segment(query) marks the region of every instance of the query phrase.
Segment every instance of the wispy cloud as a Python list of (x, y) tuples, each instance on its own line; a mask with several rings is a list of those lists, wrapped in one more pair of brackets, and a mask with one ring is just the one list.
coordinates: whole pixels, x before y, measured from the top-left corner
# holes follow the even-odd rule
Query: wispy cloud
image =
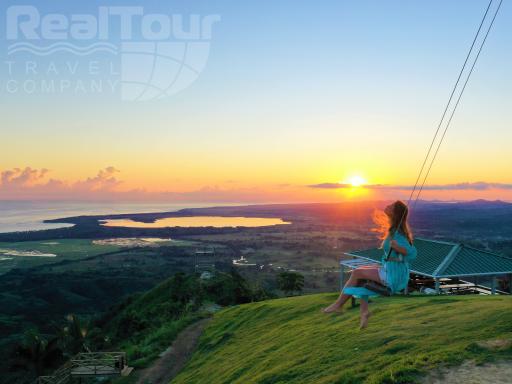
[(114, 192), (122, 183), (120, 180), (116, 179), (115, 174), (120, 172), (113, 167), (107, 167), (99, 171), (96, 176), (72, 182), (51, 178), (49, 178), (50, 171), (46, 169), (36, 169), (29, 167), (23, 168), (15, 168), (0, 172), (0, 199), (18, 199), (29, 198), (36, 199), (72, 197), (79, 198), (84, 198), (95, 192), (100, 195), (106, 192)]
[(231, 183), (227, 183), (223, 186), (203, 186), (187, 191), (174, 191), (170, 190), (152, 191), (142, 189), (131, 189), (123, 188), (123, 181), (119, 179), (120, 171), (112, 166), (99, 170), (95, 176), (73, 181), (50, 178), (50, 172), (46, 169), (35, 169), (30, 167), (22, 168), (16, 168), (0, 172), (0, 200), (63, 200), (67, 201), (76, 200), (139, 201), (214, 202), (243, 202), (252, 203), (258, 202), (281, 201), (291, 198), (297, 200), (286, 193), (277, 194), (275, 190), (267, 190), (256, 187), (244, 187)]
[[(341, 189), (350, 188), (353, 186), (349, 184), (337, 183), (322, 183), (318, 184), (309, 185), (307, 186), (311, 188), (326, 189)], [(364, 187), (369, 187), (368, 185)]]
[[(479, 181), (481, 182), (470, 182), (447, 184), (425, 185), (422, 190), (437, 191), (466, 191), (505, 190), (512, 190), (512, 183), (492, 183)], [(397, 190), (408, 191), (412, 190), (415, 186), (407, 185), (396, 185), (374, 184), (361, 186), (361, 188), (376, 190)], [(307, 185), (311, 188), (324, 189), (342, 189), (353, 188), (353, 186), (349, 184), (337, 183), (321, 183), (319, 184)]]

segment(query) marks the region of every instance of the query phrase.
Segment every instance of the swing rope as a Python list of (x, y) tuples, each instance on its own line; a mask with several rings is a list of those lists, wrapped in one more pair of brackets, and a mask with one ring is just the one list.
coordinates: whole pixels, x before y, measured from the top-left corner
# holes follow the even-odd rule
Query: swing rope
[[(412, 189), (406, 206), (409, 207), (417, 188), (422, 175), (435, 143), (448, 111), (465, 69), (470, 58), (481, 31), (494, 0), (490, 0), (480, 23), (462, 67), (460, 71), (447, 103), (445, 107), (441, 118), (429, 147), (426, 155), (424, 159), (415, 183)], [(493, 17), (489, 25), (468, 73), (462, 88), (459, 94), (454, 107), (446, 124), (443, 132), (426, 172), (413, 204), (413, 208), (415, 208), (439, 151), (461, 99), (479, 58), (488, 36), (493, 26), (495, 20), (501, 7), (503, 0), (500, 0)], [(401, 226), (405, 217), (406, 211), (404, 210), (398, 225), (393, 232), (392, 239)], [(391, 246), (386, 258), (391, 256), (392, 249)]]
[(418, 201), (420, 195), (423, 189), (432, 167), (437, 156), (440, 148), (443, 142), (450, 125), (461, 99), (479, 58), (488, 36), (493, 26), (495, 20), (501, 7), (503, 0), (500, 0), (493, 17), (489, 25), (485, 35), (480, 45), (479, 49), (469, 72), (462, 88), (444, 130), (435, 152), (433, 156), (415, 200), (413, 208), (415, 207)]
[(415, 183), (408, 200), (408, 206), (412, 199), (416, 190), (418, 184), (423, 173), (425, 166), (430, 155), (448, 110), (465, 69), (479, 35), (493, 1), (494, 0), (490, 0), (487, 7), (471, 45), (464, 62), (462, 67), (459, 72), (458, 76), (445, 107), (443, 113), (439, 122), (433, 138), (428, 149), (419, 172)]

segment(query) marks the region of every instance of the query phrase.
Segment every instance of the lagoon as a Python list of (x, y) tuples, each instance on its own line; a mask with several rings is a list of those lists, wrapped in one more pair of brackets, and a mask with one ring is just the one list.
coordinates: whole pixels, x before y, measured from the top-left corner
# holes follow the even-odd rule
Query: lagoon
[(102, 220), (101, 225), (109, 227), (147, 228), (185, 227), (214, 227), (218, 228), (225, 227), (256, 227), (291, 224), (279, 218), (238, 217), (208, 216), (193, 216), (191, 217), (175, 217), (159, 219), (154, 222), (149, 223), (136, 221), (129, 219), (120, 219)]
[[(99, 215), (137, 213), (145, 213), (168, 212), (177, 211), (186, 208), (198, 208), (215, 206), (218, 204), (212, 203), (199, 204), (171, 203), (127, 203), (105, 202), (73, 202), (69, 201), (55, 202), (31, 201), (0, 201), (0, 233), (26, 231), (31, 231), (64, 228), (73, 226), (73, 224), (61, 223), (45, 223), (44, 220), (55, 219), (67, 217), (87, 215)], [(238, 204), (223, 204), (227, 206), (232, 206)]]

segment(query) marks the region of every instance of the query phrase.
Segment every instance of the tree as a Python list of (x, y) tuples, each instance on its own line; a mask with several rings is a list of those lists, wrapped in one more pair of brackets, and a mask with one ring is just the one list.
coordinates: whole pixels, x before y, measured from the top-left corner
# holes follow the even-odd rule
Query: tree
[(249, 285), (243, 276), (242, 277), (234, 267), (229, 273), (225, 273), (217, 272), (211, 280), (203, 281), (202, 285), (208, 299), (222, 306), (246, 303), (253, 301), (253, 294)]
[(62, 359), (62, 351), (59, 347), (59, 340), (55, 337), (48, 339), (44, 338), (36, 329), (31, 329), (24, 334), (23, 341), (15, 347), (12, 365), (12, 370), (24, 370), (29, 372), (35, 377), (39, 376), (45, 373), (47, 369), (54, 368)]
[(62, 331), (60, 336), (65, 350), (70, 357), (80, 352), (90, 352), (88, 345), (88, 339), (89, 325), (82, 322), (76, 315), (71, 314), (67, 316), (68, 324)]
[(281, 272), (277, 278), (277, 282), (280, 290), (281, 290), (287, 295), (293, 295), (294, 292), (302, 293), (304, 285), (304, 276), (299, 273), (293, 272)]

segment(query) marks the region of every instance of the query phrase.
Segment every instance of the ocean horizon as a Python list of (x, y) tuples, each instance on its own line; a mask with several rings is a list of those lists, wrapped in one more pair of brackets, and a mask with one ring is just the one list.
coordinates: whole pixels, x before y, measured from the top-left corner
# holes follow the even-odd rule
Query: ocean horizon
[(14, 201), (0, 201), (0, 233), (43, 230), (69, 227), (73, 224), (59, 223), (44, 223), (45, 220), (84, 215), (100, 215), (134, 213), (171, 212), (187, 208), (201, 208), (215, 206), (220, 206), (239, 205), (235, 203), (159, 203), (133, 202), (86, 202), (32, 201)]

